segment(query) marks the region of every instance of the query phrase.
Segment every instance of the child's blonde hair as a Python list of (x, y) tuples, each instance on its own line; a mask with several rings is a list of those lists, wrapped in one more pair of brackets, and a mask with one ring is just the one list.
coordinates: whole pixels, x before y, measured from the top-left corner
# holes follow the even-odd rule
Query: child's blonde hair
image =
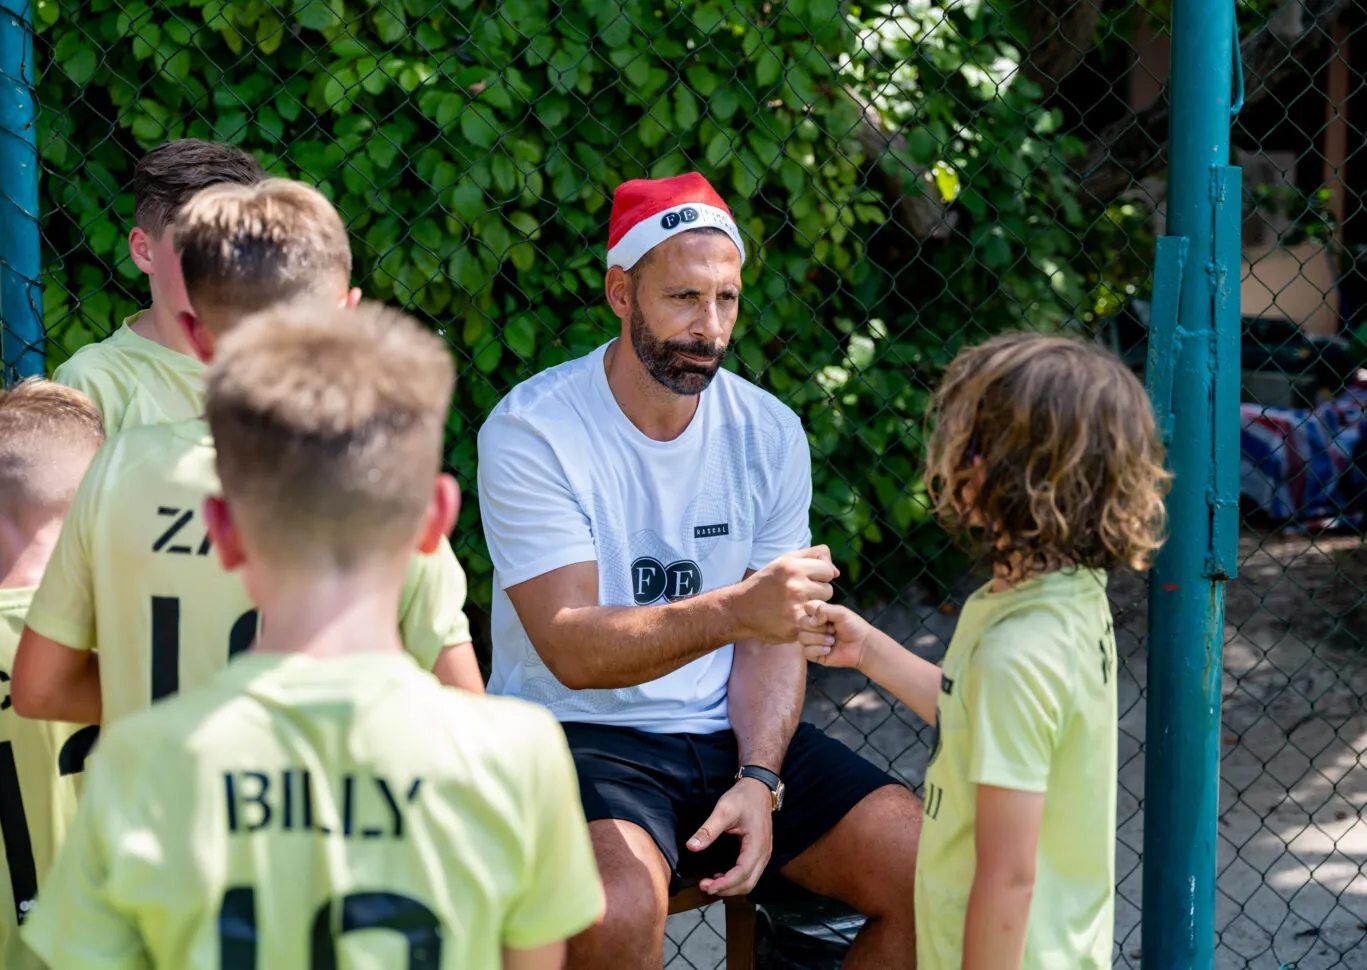
[(1169, 480), (1148, 397), (1136, 377), (1112, 355), (1093, 345), (1064, 337), (1016, 332), (962, 351), (949, 366), (934, 403), (937, 422), (929, 443), (927, 483), (939, 517), (958, 534), (974, 533), (979, 551), (995, 569), (1014, 579), (1070, 566), (1107, 569), (1121, 564), (1142, 570), (1162, 543), (1165, 518), (1163, 499)]
[(444, 341), (408, 316), (373, 302), (347, 310), (323, 302), (280, 306), (243, 322), (225, 337), (207, 373), (206, 417), (214, 439), (224, 495), (245, 541), (275, 565), (348, 570), (380, 555), (399, 552), (414, 541), (433, 494), (441, 462), (444, 430), (454, 383), (454, 364)]
[(340, 297), (349, 280), (353, 261), (346, 229), (334, 207), (318, 190), (299, 182), (274, 177), (248, 185), (224, 183), (201, 190), (176, 216), (176, 243), (189, 302), (204, 325), (218, 336), (245, 317), (281, 303), (308, 297)]
[(101, 415), (87, 396), (71, 388), (32, 377), (9, 390), (0, 389), (0, 514), (14, 521), (41, 521), (65, 514), (87, 465), (105, 437)]

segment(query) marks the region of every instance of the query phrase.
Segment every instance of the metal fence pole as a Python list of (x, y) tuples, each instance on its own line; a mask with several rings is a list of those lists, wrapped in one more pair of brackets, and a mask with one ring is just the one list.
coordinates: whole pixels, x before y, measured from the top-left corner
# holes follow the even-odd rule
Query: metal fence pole
[(31, 0), (0, 0), (0, 384), (44, 372), (43, 319), (39, 275), (41, 266), (38, 209), (39, 166), (36, 145), (36, 110), (33, 92), (33, 37)]
[(1222, 581), (1237, 572), (1240, 170), (1228, 166), (1232, 71), (1236, 30), (1232, 0), (1174, 0), (1167, 233), (1159, 242), (1150, 343), (1150, 389), (1169, 440), (1169, 462), (1176, 479), (1169, 499), (1170, 539), (1157, 560), (1151, 582), (1145, 801), (1142, 966), (1147, 970), (1209, 970), (1213, 965), (1224, 591)]

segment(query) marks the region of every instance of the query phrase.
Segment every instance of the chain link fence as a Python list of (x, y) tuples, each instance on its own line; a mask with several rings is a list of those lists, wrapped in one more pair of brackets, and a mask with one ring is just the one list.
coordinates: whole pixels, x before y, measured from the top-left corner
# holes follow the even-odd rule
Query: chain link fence
[[(934, 0), (870, 5), (828, 0), (589, 0), (563, 5), (544, 0), (41, 0), (33, 5), (41, 166), (44, 349), (49, 370), (145, 304), (145, 284), (127, 252), (133, 164), (146, 149), (186, 135), (238, 143), (275, 173), (319, 184), (349, 222), (361, 288), (429, 320), (458, 354), (462, 382), (449, 424), (448, 464), (474, 496), (475, 431), (493, 404), (517, 382), (608, 340), (617, 324), (602, 304), (602, 265), (612, 187), (626, 179), (701, 170), (733, 207), (752, 253), (730, 365), (791, 403), (808, 427), (814, 459), (814, 532), (845, 569), (840, 593), (919, 654), (939, 659), (977, 574), (929, 520), (920, 473), (924, 413), (939, 373), (961, 345), (1009, 328), (1066, 329), (1100, 339), (1142, 370), (1154, 236), (1162, 232), (1168, 43), (1166, 0)], [(1228, 589), (1218, 967), (1367, 967), (1367, 839), (1362, 595), (1367, 569), (1360, 531), (1367, 490), (1358, 327), (1367, 320), (1367, 216), (1362, 216), (1366, 54), (1362, 8), (1343, 0), (1251, 0), (1238, 6), (1247, 99), (1233, 136), (1245, 171), (1244, 528), (1240, 577)], [(1116, 966), (1140, 965), (1146, 583), (1120, 575), (1111, 582), (1122, 663)], [(853, 672), (818, 670), (811, 676), (806, 717), (919, 790), (931, 729)], [(772, 910), (761, 943), (768, 966), (835, 967), (845, 922)], [(724, 966), (721, 907), (670, 918), (666, 958), (670, 968)], [(452, 539), (471, 579), (471, 617), (486, 636), (491, 567), (471, 500)]]

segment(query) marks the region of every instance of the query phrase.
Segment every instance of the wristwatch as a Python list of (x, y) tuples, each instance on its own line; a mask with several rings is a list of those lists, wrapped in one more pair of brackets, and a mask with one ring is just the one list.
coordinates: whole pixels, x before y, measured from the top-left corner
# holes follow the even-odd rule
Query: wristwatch
[(761, 782), (771, 791), (771, 811), (776, 812), (782, 808), (785, 791), (785, 785), (778, 774), (766, 768), (756, 765), (746, 765), (741, 767), (736, 776), (737, 781), (746, 778), (752, 778)]

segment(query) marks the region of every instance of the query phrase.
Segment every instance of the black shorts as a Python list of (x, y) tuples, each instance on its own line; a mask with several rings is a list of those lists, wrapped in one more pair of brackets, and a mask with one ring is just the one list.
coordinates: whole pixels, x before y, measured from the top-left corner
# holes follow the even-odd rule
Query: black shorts
[[(739, 839), (726, 835), (700, 854), (683, 846), (708, 817), (723, 794), (733, 786), (739, 766), (737, 742), (731, 730), (709, 734), (656, 734), (625, 727), (565, 722), (564, 730), (575, 762), (584, 810), (588, 822), (610, 819), (629, 821), (648, 831), (671, 868), (671, 892), (677, 891), (681, 877), (708, 878), (733, 868), (739, 851)], [(773, 852), (761, 886), (832, 828), (860, 801), (879, 788), (900, 783), (809, 723), (801, 723), (793, 736), (780, 773), (786, 788), (784, 807), (773, 816)]]

